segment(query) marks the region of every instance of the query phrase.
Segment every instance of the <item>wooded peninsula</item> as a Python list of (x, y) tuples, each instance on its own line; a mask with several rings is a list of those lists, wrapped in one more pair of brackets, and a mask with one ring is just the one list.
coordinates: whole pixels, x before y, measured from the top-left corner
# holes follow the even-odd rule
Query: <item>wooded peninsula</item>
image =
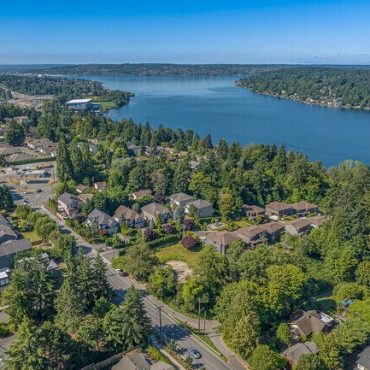
[(256, 93), (268, 95), (297, 101), (310, 104), (315, 104), (330, 107), (349, 109), (370, 110), (370, 69), (362, 67), (293, 67), (270, 71), (266, 71), (238, 80), (235, 85), (247, 88)]

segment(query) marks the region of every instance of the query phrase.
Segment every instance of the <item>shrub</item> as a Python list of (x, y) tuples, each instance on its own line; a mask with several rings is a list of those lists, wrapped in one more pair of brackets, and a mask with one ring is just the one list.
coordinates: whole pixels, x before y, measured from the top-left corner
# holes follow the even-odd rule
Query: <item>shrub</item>
[(175, 232), (175, 228), (172, 224), (166, 223), (168, 224), (163, 224), (162, 227), (163, 231), (167, 234), (173, 234)]
[(183, 221), (184, 229), (190, 231), (188, 230), (193, 230), (194, 226), (194, 221), (191, 219), (186, 219)]
[(154, 239), (155, 238), (155, 234), (153, 230), (154, 229), (149, 228), (145, 228), (143, 231), (143, 234), (144, 238), (146, 241), (150, 241)]
[(176, 243), (180, 240), (181, 236), (181, 234), (170, 234), (156, 240), (151, 241), (147, 243), (148, 246), (153, 249), (157, 248), (162, 247)]
[(188, 235), (183, 237), (181, 242), (184, 247), (188, 249), (192, 249), (196, 247), (197, 246), (199, 242), (198, 239), (190, 235)]

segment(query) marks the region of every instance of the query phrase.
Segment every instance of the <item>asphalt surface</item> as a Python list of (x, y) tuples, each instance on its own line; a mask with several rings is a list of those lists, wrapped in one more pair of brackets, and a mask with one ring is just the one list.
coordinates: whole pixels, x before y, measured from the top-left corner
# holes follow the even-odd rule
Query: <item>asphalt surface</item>
[[(162, 335), (164, 335), (169, 339), (175, 339), (177, 345), (178, 353), (185, 358), (188, 355), (187, 350), (191, 347), (196, 349), (201, 353), (202, 357), (198, 360), (194, 359), (193, 364), (193, 369), (199, 369), (204, 368), (208, 370), (233, 370), (230, 366), (225, 363), (221, 358), (208, 347), (195, 337), (189, 330), (182, 326), (168, 314), (162, 310), (161, 318), (162, 324)], [(126, 291), (134, 282), (128, 277), (123, 277), (107, 264), (107, 277), (109, 282), (117, 294), (116, 299), (121, 301)], [(64, 222), (42, 207), (40, 211), (47, 214), (53, 219), (65, 230), (73, 234), (76, 238), (78, 244), (84, 248), (86, 254), (93, 258), (96, 256), (99, 247), (93, 245), (86, 242), (82, 237), (66, 226)], [(158, 306), (151, 301), (145, 290), (141, 290), (146, 311), (154, 327), (159, 331), (160, 318)]]

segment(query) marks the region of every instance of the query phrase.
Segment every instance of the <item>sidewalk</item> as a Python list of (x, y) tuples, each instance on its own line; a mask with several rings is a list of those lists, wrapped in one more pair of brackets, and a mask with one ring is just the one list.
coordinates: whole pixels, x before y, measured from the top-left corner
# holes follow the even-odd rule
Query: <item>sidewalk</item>
[[(223, 341), (221, 335), (216, 331), (220, 323), (216, 320), (206, 320), (205, 328), (207, 335), (214, 344), (218, 351), (227, 359), (228, 363), (232, 368), (234, 370), (244, 370), (248, 369), (244, 361), (240, 357), (227, 347)], [(194, 329), (198, 329), (198, 318), (190, 317), (182, 313), (176, 311), (155, 297), (149, 294), (145, 297), (157, 306), (161, 306), (163, 311), (169, 315), (182, 322), (186, 323)], [(100, 249), (97, 246), (87, 242), (78, 234), (65, 224), (65, 221), (59, 219), (43, 206), (40, 210), (47, 214), (60, 225), (70, 230), (75, 237), (78, 243), (89, 245), (95, 252)], [(128, 277), (125, 277), (136, 289), (146, 291), (146, 285)], [(112, 262), (108, 259), (104, 259), (110, 266)], [(201, 328), (203, 328), (203, 321), (201, 318)], [(104, 251), (101, 256), (104, 258)]]

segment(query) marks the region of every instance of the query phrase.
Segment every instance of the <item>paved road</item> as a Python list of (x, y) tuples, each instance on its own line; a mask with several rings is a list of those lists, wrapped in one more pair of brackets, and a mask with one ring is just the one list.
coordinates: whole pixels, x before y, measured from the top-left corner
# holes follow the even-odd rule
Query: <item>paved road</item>
[[(162, 333), (168, 337), (175, 339), (180, 354), (187, 355), (187, 349), (191, 347), (195, 348), (202, 354), (202, 358), (198, 360), (194, 360), (194, 369), (206, 368), (208, 370), (234, 370), (229, 366), (223, 360), (199, 340), (188, 330), (180, 325), (169, 315), (162, 311)], [(107, 276), (109, 282), (116, 292), (118, 299), (122, 299), (125, 292), (134, 283), (130, 278), (121, 276), (113, 269), (108, 264)], [(65, 230), (73, 234), (76, 238), (78, 244), (83, 246), (87, 254), (92, 258), (96, 256), (98, 247), (88, 243), (79, 235), (65, 225), (64, 221), (60, 220), (47, 210), (41, 207), (40, 211), (47, 214), (52, 218)], [(160, 322), (158, 306), (151, 301), (146, 292), (142, 288), (143, 301), (148, 315), (155, 327), (158, 328)]]

